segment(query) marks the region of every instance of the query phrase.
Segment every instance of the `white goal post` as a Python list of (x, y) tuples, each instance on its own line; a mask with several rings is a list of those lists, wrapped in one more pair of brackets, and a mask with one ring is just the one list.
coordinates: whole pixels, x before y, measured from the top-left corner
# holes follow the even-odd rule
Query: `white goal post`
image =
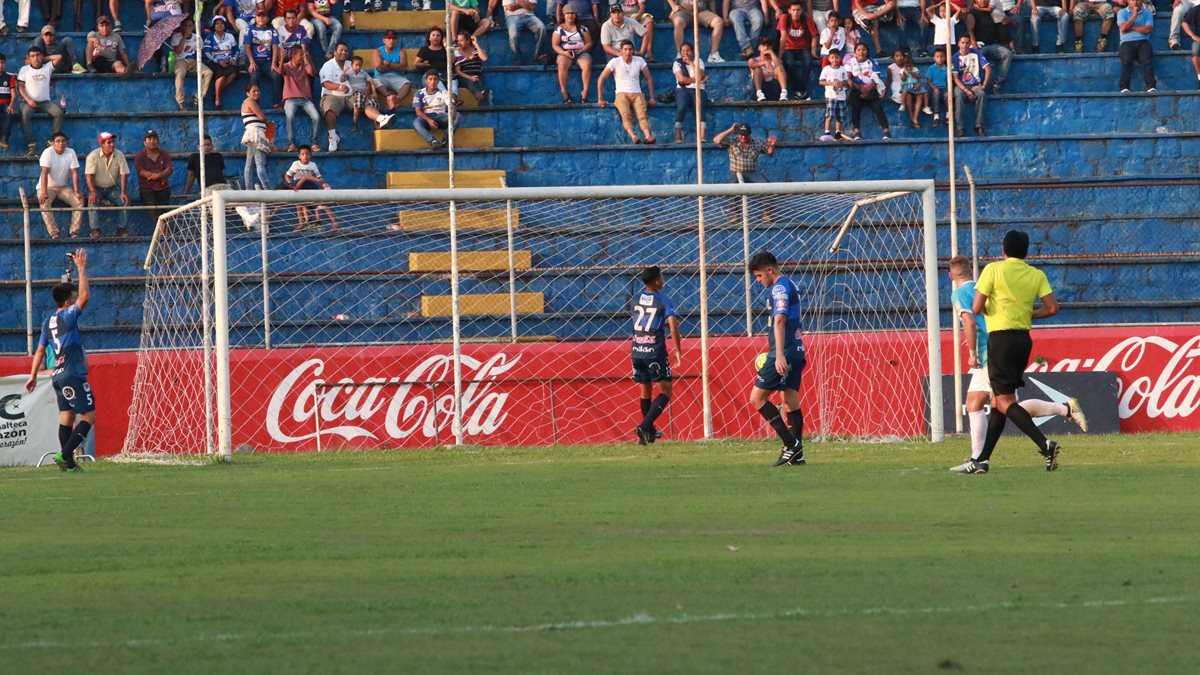
[[(944, 437), (939, 407), (942, 394), (934, 183), (929, 180), (859, 182), (406, 190), (222, 191), (160, 217), (148, 256), (143, 333), (125, 454), (213, 454), (228, 460), (239, 445), (268, 450), (599, 442), (627, 437), (633, 387), (628, 378), (628, 301), (643, 266), (661, 266), (687, 340), (670, 412), (671, 438), (766, 437), (765, 428), (744, 405), (754, 353), (765, 349), (765, 297), (745, 265), (754, 252), (771, 249), (802, 290), (802, 326), (810, 358), (801, 391), (807, 429), (816, 437)], [(210, 420), (196, 433), (171, 425), (171, 419)]]

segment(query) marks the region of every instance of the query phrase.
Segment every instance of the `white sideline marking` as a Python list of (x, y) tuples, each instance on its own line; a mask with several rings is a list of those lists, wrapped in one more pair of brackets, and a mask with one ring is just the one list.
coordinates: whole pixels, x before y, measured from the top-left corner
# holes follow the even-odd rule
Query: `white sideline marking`
[(796, 608), (774, 612), (752, 613), (720, 613), (704, 615), (685, 614), (659, 617), (644, 613), (618, 619), (581, 620), (510, 626), (478, 625), (411, 627), (334, 631), (301, 631), (288, 633), (268, 632), (251, 635), (229, 634), (223, 633), (185, 637), (174, 640), (155, 638), (133, 638), (122, 640), (83, 642), (63, 642), (52, 640), (0, 643), (0, 651), (13, 650), (163, 646), (185, 642), (233, 642), (245, 640), (263, 641), (337, 637), (348, 638), (461, 634), (515, 634), (570, 630), (604, 629), (638, 625), (678, 625), (715, 622), (775, 620), (789, 618), (832, 618), (852, 616), (872, 617), (975, 613), (997, 610), (1084, 609), (1193, 603), (1197, 599), (1188, 597), (1155, 597), (1142, 600), (1095, 600), (1072, 603), (1027, 603), (1003, 602), (990, 604), (941, 607), (888, 607), (848, 608), (837, 610), (815, 610)]

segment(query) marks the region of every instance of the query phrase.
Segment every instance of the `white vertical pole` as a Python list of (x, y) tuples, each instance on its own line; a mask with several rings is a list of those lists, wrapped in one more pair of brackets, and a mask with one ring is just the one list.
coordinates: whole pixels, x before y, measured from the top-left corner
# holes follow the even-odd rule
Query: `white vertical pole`
[[(748, 196), (742, 195), (741, 200), (743, 238), (743, 262), (745, 329), (746, 337), (751, 337), (753, 333), (752, 298), (752, 287), (751, 274), (748, 266), (750, 259), (749, 230)], [(738, 183), (744, 183), (740, 171), (738, 175)]]
[(264, 343), (264, 348), (271, 348), (271, 316), (269, 276), (268, 241), (268, 221), (265, 203), (260, 203), (260, 226), (261, 234), (260, 239), (261, 259), (262, 308)]
[(979, 273), (978, 266), (977, 237), (976, 191), (975, 181), (969, 165), (964, 165), (964, 170), (968, 181), (969, 187), (970, 218), (971, 224), (971, 247), (972, 269), (973, 277), (977, 278)]
[(26, 330), (27, 336), (27, 354), (32, 355), (34, 351), (33, 346), (33, 314), (32, 291), (31, 246), (30, 218), (28, 202), (25, 187), (19, 187), (19, 195), (22, 203), (23, 215), (23, 237), (25, 277)]
[[(461, 325), (456, 202), (452, 199), (449, 204), (450, 234), (452, 317), (453, 380), (454, 380), (452, 429), (455, 445), (462, 445), (464, 441), (462, 426), (462, 370)], [(447, 46), (446, 88), (449, 95), (447, 134), (448, 160), (448, 187), (452, 190), (455, 186), (455, 154), (454, 137), (456, 108), (451, 89), (453, 78), (452, 66), (453, 62), (449, 52), (452, 47)], [(450, 22), (452, 18), (449, 2), (445, 5), (446, 36), (450, 34)]]
[[(952, 45), (954, 32), (948, 18), (948, 33), (949, 37), (946, 47), (947, 84), (947, 113), (946, 126), (948, 137), (949, 209), (950, 239), (950, 257), (958, 256), (957, 198), (956, 183), (955, 136), (956, 121), (955, 116), (955, 86), (952, 62), (954, 45)], [(959, 317), (955, 316), (951, 321), (952, 335), (955, 402), (955, 433), (963, 433), (963, 426), (961, 410), (962, 394), (961, 372), (962, 372)], [(940, 410), (940, 399), (937, 404)]]
[(226, 202), (221, 191), (216, 191), (213, 196), (213, 237), (215, 321), (216, 336), (217, 434), (217, 453), (222, 461), (232, 461), (230, 362), (226, 233)]
[(934, 188), (931, 186), (923, 191), (924, 241), (924, 263), (926, 294), (930, 415), (930, 437), (932, 442), (941, 442), (944, 438), (944, 422), (942, 412), (942, 391), (939, 312), (936, 224), (936, 200)]
[(202, 367), (203, 377), (205, 419), (205, 454), (212, 455), (215, 451), (215, 447), (213, 434), (215, 416), (213, 394), (213, 352), (212, 329), (213, 295), (211, 285), (210, 262), (210, 230), (208, 220), (208, 205), (201, 204), (200, 212), (201, 224), (201, 283), (203, 336), (202, 341), (203, 363)]
[[(698, 197), (698, 223), (699, 283), (701, 346), (701, 379), (704, 438), (711, 439), (714, 433), (709, 368), (709, 336), (706, 249), (706, 234), (703, 197)], [(693, 16), (693, 25), (694, 53), (696, 60), (700, 61), (699, 23), (698, 19), (699, 9), (694, 7), (692, 12)], [(702, 144), (698, 132), (696, 142), (697, 185), (703, 185), (703, 169)], [(718, 49), (720, 45), (710, 45), (710, 52)], [(697, 105), (697, 129), (699, 130), (699, 109)], [(699, 91), (695, 97), (699, 102)]]
[[(196, 60), (197, 107), (198, 131), (197, 142), (200, 168), (199, 179), (199, 196), (203, 199), (207, 186), (207, 179), (205, 167), (203, 142), (205, 133), (204, 100), (202, 85), (202, 65), (201, 14), (203, 10), (203, 2), (196, 2), (193, 19), (194, 29), (193, 35)], [(224, 182), (224, 176), (220, 176), (217, 181), (219, 183)]]
[(512, 343), (516, 343), (518, 334), (517, 323), (516, 279), (515, 268), (514, 234), (512, 200), (506, 200), (506, 219), (507, 241), (509, 284), (510, 322), (510, 338)]

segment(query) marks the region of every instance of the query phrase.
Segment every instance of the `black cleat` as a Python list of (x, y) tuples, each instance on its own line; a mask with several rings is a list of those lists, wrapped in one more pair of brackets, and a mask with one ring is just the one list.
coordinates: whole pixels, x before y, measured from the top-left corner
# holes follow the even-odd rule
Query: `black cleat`
[(950, 471), (957, 473), (966, 475), (977, 474), (986, 474), (989, 470), (989, 461), (977, 461), (969, 458), (965, 463), (951, 468)]
[(794, 455), (788, 464), (792, 466), (802, 466), (806, 465), (806, 459), (804, 455), (802, 448), (798, 453)]
[(654, 442), (654, 434), (652, 430), (646, 430), (640, 425), (635, 428), (635, 433), (638, 439), (638, 445), (645, 446)]
[(798, 456), (803, 463), (803, 453), (802, 444), (798, 442), (792, 446), (786, 446), (782, 449), (778, 458), (772, 466), (777, 467), (791, 463), (792, 460)]
[(1054, 440), (1048, 440), (1046, 449), (1039, 452), (1045, 460), (1046, 466), (1046, 470), (1050, 472), (1057, 470), (1058, 466), (1058, 457), (1060, 453), (1059, 445)]

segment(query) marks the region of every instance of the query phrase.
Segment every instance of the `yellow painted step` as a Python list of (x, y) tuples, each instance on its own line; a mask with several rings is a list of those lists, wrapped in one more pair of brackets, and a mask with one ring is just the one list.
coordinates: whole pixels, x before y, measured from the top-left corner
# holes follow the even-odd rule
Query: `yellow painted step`
[[(465, 88), (460, 88), (459, 97), (462, 102), (461, 107), (476, 107), (478, 102), (473, 92)], [(373, 69), (373, 56), (374, 49), (357, 49), (352, 54), (362, 57), (364, 62), (364, 70), (369, 71)], [(415, 90), (424, 86), (424, 72), (413, 69), (405, 75)], [(405, 48), (406, 61), (409, 67), (413, 68), (418, 50), (414, 48)], [(411, 92), (398, 102), (400, 107), (411, 107), (413, 94)]]
[[(449, 210), (402, 210), (399, 214), (399, 229), (406, 231), (437, 230), (449, 230)], [(493, 230), (506, 228), (506, 213), (504, 209), (471, 209), (456, 211), (457, 226), (459, 230)], [(514, 209), (512, 213), (514, 229), (519, 229), (519, 211)]]
[[(355, 16), (357, 29), (370, 30), (423, 30), (433, 26), (444, 26), (445, 22), (444, 12), (439, 10), (413, 11), (356, 12)], [(347, 25), (349, 20), (343, 19), (343, 24)]]
[[(507, 251), (477, 251), (463, 252), (459, 251), (459, 269), (467, 271), (507, 270), (509, 260)], [(448, 272), (451, 267), (450, 252), (411, 252), (409, 256), (409, 272)], [(531, 252), (527, 250), (516, 250), (513, 257), (514, 268), (523, 270), (531, 268)]]
[[(414, 129), (387, 129), (373, 131), (376, 151), (415, 150), (428, 150), (429, 146)], [(487, 127), (462, 127), (455, 130), (455, 147), (460, 149), (469, 148), (495, 148), (494, 129)], [(444, 141), (446, 133), (444, 129), (437, 129), (432, 132), (435, 138)]]
[[(445, 171), (421, 171), (401, 172), (387, 172), (387, 180), (386, 184), (388, 189), (416, 189), (449, 188), (449, 173)], [(455, 172), (455, 186), (459, 188), (499, 188), (505, 186), (506, 170), (460, 170)]]
[[(466, 316), (507, 315), (510, 310), (510, 296), (505, 292), (495, 294), (468, 294), (460, 295), (460, 314)], [(421, 297), (421, 314), (425, 317), (452, 317), (452, 299), (450, 295)], [(539, 292), (523, 292), (516, 294), (516, 311), (520, 314), (540, 314), (544, 312), (544, 294)]]

